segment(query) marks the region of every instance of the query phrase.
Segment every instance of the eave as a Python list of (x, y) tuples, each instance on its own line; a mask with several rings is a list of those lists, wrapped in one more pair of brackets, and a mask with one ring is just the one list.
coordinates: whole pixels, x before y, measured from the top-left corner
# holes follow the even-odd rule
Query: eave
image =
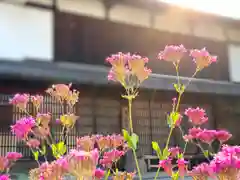
[[(9, 61), (0, 61), (0, 71), (1, 79), (7, 79), (6, 76), (11, 77), (20, 77), (27, 80), (41, 80), (63, 82), (71, 82), (79, 84), (98, 85), (109, 85), (114, 83), (108, 81), (107, 76), (109, 68), (102, 66), (90, 65), (82, 64), (60, 63), (53, 63), (33, 61), (23, 61), (19, 62)], [(224, 95), (234, 95), (232, 96), (240, 95), (240, 84), (224, 81), (219, 81), (203, 79), (199, 79), (193, 78), (190, 85), (187, 89), (188, 92), (201, 93), (215, 94)], [(159, 74), (152, 74), (149, 79), (144, 82), (141, 87), (146, 89), (165, 90), (174, 90), (173, 85), (171, 85), (177, 81), (176, 76), (172, 76)], [(190, 78), (182, 77), (182, 82), (187, 83)]]

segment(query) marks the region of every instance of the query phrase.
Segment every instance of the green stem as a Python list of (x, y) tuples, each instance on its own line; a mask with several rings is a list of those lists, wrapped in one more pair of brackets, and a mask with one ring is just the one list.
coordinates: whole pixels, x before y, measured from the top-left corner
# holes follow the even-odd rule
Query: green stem
[(129, 120), (129, 124), (130, 134), (133, 134), (133, 129), (132, 114), (132, 97), (129, 97), (128, 100), (128, 106)]
[(105, 180), (107, 180), (110, 174), (110, 169), (109, 169), (104, 179)]
[(138, 173), (139, 179), (142, 180), (141, 170), (140, 172), (140, 170), (138, 161), (137, 156), (135, 150), (133, 150), (133, 153), (135, 161), (136, 166)]
[[(132, 101), (133, 97), (130, 95), (128, 95), (128, 106), (129, 112), (128, 110), (129, 116), (129, 125), (130, 133), (131, 135), (133, 134), (133, 130), (132, 115)], [(133, 153), (136, 166), (138, 173), (139, 179), (142, 180), (141, 172), (140, 170), (138, 161), (136, 153), (134, 149), (133, 148)]]
[(157, 170), (156, 174), (154, 178), (154, 180), (156, 180), (158, 178), (160, 170), (160, 166)]

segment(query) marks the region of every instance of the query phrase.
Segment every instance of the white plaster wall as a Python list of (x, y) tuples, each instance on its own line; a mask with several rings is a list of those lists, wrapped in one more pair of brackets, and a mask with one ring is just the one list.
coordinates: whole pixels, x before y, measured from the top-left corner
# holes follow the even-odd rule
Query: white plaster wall
[(240, 80), (240, 73), (239, 69), (240, 65), (240, 45), (237, 45), (229, 44), (228, 49), (229, 65), (230, 80), (234, 82), (238, 82), (239, 84)]
[(191, 34), (191, 30), (189, 22), (189, 19), (183, 14), (179, 12), (170, 11), (164, 14), (158, 15), (157, 15), (155, 19), (154, 28), (164, 31), (172, 32), (174, 33), (187, 34)]
[(53, 17), (51, 11), (45, 10), (41, 10), (29, 7), (4, 3), (0, 3), (0, 58), (4, 58), (16, 60), (21, 60), (24, 58), (32, 58), (43, 59), (49, 61), (53, 60)]
[(203, 22), (196, 22), (194, 26), (193, 27), (194, 34), (195, 36), (207, 38), (215, 40), (224, 41), (226, 40), (223, 27), (220, 27), (222, 26), (214, 22), (201, 21)]
[(110, 11), (110, 20), (114, 21), (115, 22), (125, 23), (128, 24), (141, 26), (146, 27), (150, 27), (150, 12), (146, 10), (138, 8), (136, 8), (124, 5), (115, 5)]
[(60, 11), (72, 13), (76, 14), (89, 16), (101, 19), (104, 19), (105, 17), (105, 11), (103, 3), (100, 2), (102, 1), (94, 0), (58, 0), (58, 6)]

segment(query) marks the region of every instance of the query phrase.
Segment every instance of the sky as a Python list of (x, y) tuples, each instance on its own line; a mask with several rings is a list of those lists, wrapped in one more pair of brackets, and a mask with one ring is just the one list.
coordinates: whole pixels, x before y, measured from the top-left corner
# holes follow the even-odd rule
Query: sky
[(177, 5), (181, 7), (191, 8), (192, 9), (203, 12), (212, 13), (218, 15), (229, 17), (237, 19), (240, 19), (240, 8), (239, 4), (240, 4), (239, 0), (160, 0), (158, 1), (166, 2), (168, 3)]

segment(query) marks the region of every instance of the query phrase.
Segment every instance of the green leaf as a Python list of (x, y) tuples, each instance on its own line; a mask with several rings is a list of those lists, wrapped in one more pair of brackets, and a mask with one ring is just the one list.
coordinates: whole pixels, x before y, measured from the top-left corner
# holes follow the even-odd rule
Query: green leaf
[(123, 129), (122, 130), (123, 135), (124, 139), (124, 140), (128, 142), (130, 138), (130, 136), (127, 130)]
[(162, 155), (162, 160), (164, 160), (168, 158), (170, 154), (170, 153), (167, 148), (164, 148)]
[(67, 149), (67, 148), (63, 141), (60, 142), (56, 144), (57, 150), (60, 156), (64, 155), (66, 153)]
[(179, 172), (178, 171), (176, 172), (172, 172), (172, 179), (174, 180), (178, 180), (179, 178)]
[(137, 148), (137, 144), (139, 140), (139, 138), (137, 134), (133, 133), (131, 137), (131, 142), (133, 146), (133, 149), (136, 150)]
[(204, 151), (203, 152), (205, 157), (208, 158), (209, 156), (209, 152), (210, 151), (206, 150)]
[(33, 152), (35, 151), (32, 152), (34, 156), (34, 158), (37, 162), (39, 157), (39, 152), (37, 151)]
[(46, 145), (43, 145), (40, 151), (41, 155), (45, 155), (46, 153)]
[(180, 89), (181, 89), (182, 94), (184, 92), (186, 87), (184, 86), (186, 85), (182, 84)]
[(178, 159), (182, 159), (183, 158), (183, 154), (181, 153), (178, 154)]
[(180, 91), (180, 88), (178, 84), (174, 83), (173, 85), (177, 93), (178, 92)]
[(134, 133), (130, 136), (127, 130), (124, 129), (122, 130), (123, 134), (124, 140), (127, 142), (128, 146), (134, 150), (138, 149), (137, 148), (137, 144), (139, 139), (138, 135)]
[(51, 145), (52, 152), (54, 157), (57, 158), (59, 157), (57, 149), (57, 146), (54, 144)]
[(160, 148), (157, 142), (153, 141), (152, 143), (152, 147), (156, 152), (159, 158), (163, 157), (162, 156), (162, 153)]

